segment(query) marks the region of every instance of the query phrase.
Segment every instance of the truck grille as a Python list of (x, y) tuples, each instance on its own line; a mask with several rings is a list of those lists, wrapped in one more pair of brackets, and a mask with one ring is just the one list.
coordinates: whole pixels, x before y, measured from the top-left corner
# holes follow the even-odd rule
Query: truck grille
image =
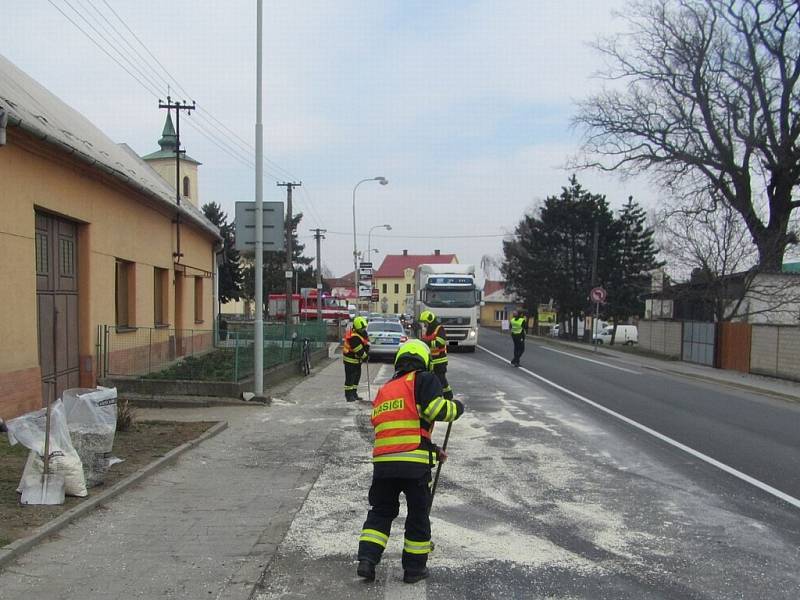
[(440, 317), (441, 324), (447, 327), (453, 325), (463, 325), (468, 326), (470, 323), (470, 317)]

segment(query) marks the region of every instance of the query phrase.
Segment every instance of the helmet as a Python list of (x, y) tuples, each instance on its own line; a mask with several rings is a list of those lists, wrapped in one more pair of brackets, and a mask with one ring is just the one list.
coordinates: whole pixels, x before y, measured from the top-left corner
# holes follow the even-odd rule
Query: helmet
[(426, 370), (430, 365), (430, 351), (427, 345), (420, 340), (414, 339), (415, 340), (410, 340), (401, 345), (396, 354), (394, 363), (396, 366), (402, 358), (418, 359)]
[(436, 318), (433, 312), (429, 311), (430, 310), (426, 310), (421, 313), (419, 318), (420, 322), (428, 323), (432, 323), (435, 319)]
[(359, 330), (363, 329), (367, 327), (368, 322), (366, 318), (362, 316), (356, 316), (353, 321), (353, 330)]

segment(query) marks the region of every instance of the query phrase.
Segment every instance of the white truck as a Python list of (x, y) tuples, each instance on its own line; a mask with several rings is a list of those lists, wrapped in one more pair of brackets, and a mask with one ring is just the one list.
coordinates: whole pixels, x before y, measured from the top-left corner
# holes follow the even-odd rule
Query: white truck
[(419, 326), (419, 315), (426, 310), (431, 310), (439, 319), (447, 332), (448, 346), (462, 348), (468, 352), (474, 352), (478, 342), (478, 323), (481, 299), (481, 292), (476, 286), (474, 265), (458, 264), (422, 264), (417, 267), (415, 278), (414, 314), (415, 322)]

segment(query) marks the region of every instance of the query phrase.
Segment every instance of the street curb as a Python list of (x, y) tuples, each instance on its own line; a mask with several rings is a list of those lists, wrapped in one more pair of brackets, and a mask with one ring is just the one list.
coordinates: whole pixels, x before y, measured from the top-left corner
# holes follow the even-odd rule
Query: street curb
[(101, 493), (86, 500), (47, 523), (38, 528), (30, 535), (15, 541), (8, 545), (0, 548), (0, 571), (8, 564), (32, 548), (45, 538), (54, 534), (65, 527), (71, 522), (85, 515), (112, 498), (120, 494), (161, 469), (176, 461), (178, 457), (210, 438), (215, 436), (228, 427), (227, 421), (221, 421), (199, 436), (173, 449), (162, 457), (150, 463), (128, 477), (118, 482)]

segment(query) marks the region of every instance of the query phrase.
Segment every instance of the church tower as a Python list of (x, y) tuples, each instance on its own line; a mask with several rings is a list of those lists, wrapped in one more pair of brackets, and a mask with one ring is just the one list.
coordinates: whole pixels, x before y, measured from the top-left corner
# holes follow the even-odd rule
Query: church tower
[[(177, 138), (170, 112), (168, 112), (162, 135), (158, 142), (160, 150), (142, 157), (171, 187), (175, 187), (176, 174), (175, 169), (175, 151)], [(182, 154), (180, 160), (181, 198), (199, 208), (198, 181), (198, 167), (201, 163), (186, 154)]]

